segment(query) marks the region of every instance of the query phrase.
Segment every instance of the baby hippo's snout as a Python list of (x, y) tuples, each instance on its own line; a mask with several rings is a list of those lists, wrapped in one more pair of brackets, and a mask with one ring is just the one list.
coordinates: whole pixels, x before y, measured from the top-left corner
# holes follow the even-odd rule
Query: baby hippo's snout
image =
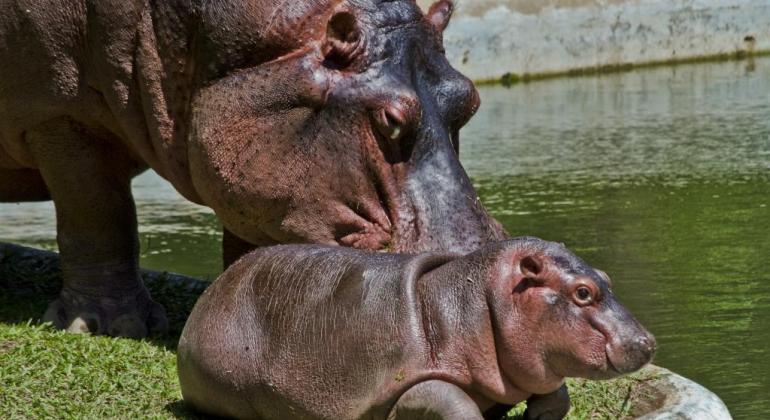
[(621, 305), (616, 301), (610, 303), (592, 323), (607, 337), (607, 346), (606, 350), (610, 369), (622, 374), (636, 371), (651, 361), (656, 349), (657, 344), (653, 335), (649, 332)]
[(656, 349), (656, 340), (649, 332), (643, 331), (636, 337), (623, 344), (621, 355), (613, 357), (616, 352), (608, 353), (610, 356), (610, 361), (615, 369), (620, 373), (627, 373), (635, 371), (639, 369), (651, 361)]

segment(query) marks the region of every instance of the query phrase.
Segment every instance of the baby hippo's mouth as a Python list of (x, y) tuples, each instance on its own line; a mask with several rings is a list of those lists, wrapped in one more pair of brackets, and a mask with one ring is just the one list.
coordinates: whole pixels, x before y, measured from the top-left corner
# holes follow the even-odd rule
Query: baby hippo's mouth
[(613, 373), (619, 375), (623, 373), (616, 367), (612, 361), (612, 358), (610, 357), (611, 351), (609, 348), (609, 343), (605, 349), (605, 350), (607, 369), (609, 371)]

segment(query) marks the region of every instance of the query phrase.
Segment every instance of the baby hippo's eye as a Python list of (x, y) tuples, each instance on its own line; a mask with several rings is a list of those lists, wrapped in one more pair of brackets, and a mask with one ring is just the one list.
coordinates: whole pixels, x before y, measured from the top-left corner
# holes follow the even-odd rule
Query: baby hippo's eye
[(575, 299), (577, 304), (581, 306), (585, 306), (591, 304), (593, 300), (592, 291), (588, 286), (579, 286), (575, 291)]

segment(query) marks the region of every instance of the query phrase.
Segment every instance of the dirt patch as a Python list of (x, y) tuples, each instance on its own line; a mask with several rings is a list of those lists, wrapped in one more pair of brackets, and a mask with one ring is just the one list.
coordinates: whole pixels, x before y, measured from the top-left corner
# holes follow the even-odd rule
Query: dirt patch
[(660, 409), (664, 405), (667, 396), (659, 387), (655, 386), (656, 380), (655, 376), (641, 380), (635, 387), (630, 390), (629, 396), (631, 411), (630, 409), (629, 418), (636, 418)]
[(6, 340), (4, 341), (0, 341), (0, 355), (6, 354), (8, 353), (19, 346), (19, 343), (15, 341), (11, 340)]

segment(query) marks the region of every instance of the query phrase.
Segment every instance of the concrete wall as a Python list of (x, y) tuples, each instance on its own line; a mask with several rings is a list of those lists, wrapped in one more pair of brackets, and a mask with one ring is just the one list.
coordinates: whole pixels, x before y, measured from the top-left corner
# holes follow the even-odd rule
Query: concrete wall
[[(770, 0), (456, 0), (457, 12), (445, 35), (447, 54), (454, 65), (474, 80), (496, 79), (506, 74), (521, 76), (568, 72), (574, 70), (680, 60), (720, 55), (731, 55), (770, 50)], [(431, 0), (417, 0), (426, 10)]]

